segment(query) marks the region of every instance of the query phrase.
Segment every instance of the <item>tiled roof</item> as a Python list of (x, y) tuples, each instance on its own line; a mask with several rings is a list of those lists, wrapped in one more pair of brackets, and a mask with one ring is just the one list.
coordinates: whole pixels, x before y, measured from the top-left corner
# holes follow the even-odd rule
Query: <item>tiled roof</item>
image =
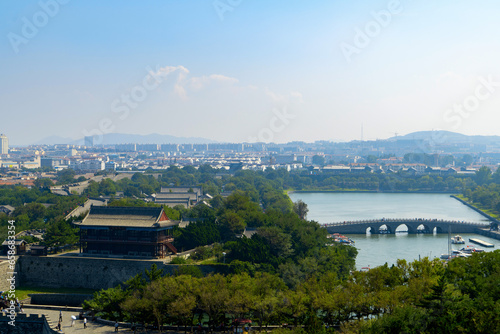
[(197, 196), (195, 193), (186, 193), (173, 192), (169, 193), (160, 193), (156, 194), (156, 199), (166, 199), (173, 198), (178, 199), (183, 198), (188, 198), (194, 200), (196, 200)]
[[(14, 244), (16, 246), (18, 246), (24, 243), (24, 244), (28, 243), (24, 240), (20, 239), (15, 239)], [(2, 244), (2, 246), (6, 246), (9, 245), (8, 240), (5, 240)]]
[(91, 211), (90, 209), (89, 215), (121, 215), (142, 216), (146, 218), (153, 219), (159, 219), (161, 214), (163, 210), (161, 207), (125, 207), (103, 206), (91, 206)]
[(190, 201), (190, 199), (188, 198), (161, 198), (159, 199), (155, 199), (155, 203), (160, 203), (158, 204), (165, 203), (170, 203), (174, 202), (185, 203), (189, 203)]
[(9, 205), (0, 205), (0, 207), (6, 208), (7, 209), (11, 211), (14, 211), (15, 209), (15, 208)]
[(149, 227), (153, 228), (158, 227), (173, 226), (178, 224), (178, 222), (169, 220), (160, 221), (163, 212), (163, 208), (159, 207), (114, 207), (92, 206), (90, 211), (86, 218), (80, 223), (75, 225), (84, 226), (102, 226), (125, 227)]
[(192, 193), (195, 193), (199, 195), (199, 197), (202, 193), (202, 189), (201, 187), (193, 186), (171, 186), (169, 187), (161, 187), (161, 188), (160, 192), (163, 193), (175, 192), (180, 193), (188, 193), (190, 189), (191, 191), (192, 189)]

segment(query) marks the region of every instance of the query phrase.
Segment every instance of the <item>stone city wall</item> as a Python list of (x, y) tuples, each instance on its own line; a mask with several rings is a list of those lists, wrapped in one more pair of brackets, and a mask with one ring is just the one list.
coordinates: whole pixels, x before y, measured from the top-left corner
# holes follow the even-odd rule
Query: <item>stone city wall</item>
[[(9, 262), (7, 261), (3, 261), (1, 262), (0, 263), (0, 291), (6, 291), (10, 289), (10, 284), (8, 280), (9, 279), (13, 276), (9, 273), (13, 271), (9, 268)], [(16, 276), (16, 286), (18, 282), (18, 275), (13, 275)]]
[[(133, 260), (98, 258), (72, 257), (47, 257), (21, 256), (18, 261), (16, 267), (20, 286), (62, 288), (60, 287), (73, 288), (85, 288), (98, 290), (105, 289), (116, 286), (121, 283), (140, 273), (144, 273), (146, 269), (150, 270), (152, 265), (156, 264), (159, 269), (163, 269), (166, 274), (173, 274), (179, 265), (165, 264), (161, 261)], [(206, 266), (198, 266), (205, 275), (212, 272), (220, 271), (218, 266)]]
[(46, 320), (45, 316), (41, 315), (41, 316), (34, 314), (29, 315), (23, 314), (17, 314), (14, 321), (15, 327), (9, 324), (12, 320), (8, 316), (1, 314), (0, 317), (0, 333), (5, 334), (31, 334), (35, 333), (40, 334), (57, 334), (58, 332), (50, 328), (50, 327)]

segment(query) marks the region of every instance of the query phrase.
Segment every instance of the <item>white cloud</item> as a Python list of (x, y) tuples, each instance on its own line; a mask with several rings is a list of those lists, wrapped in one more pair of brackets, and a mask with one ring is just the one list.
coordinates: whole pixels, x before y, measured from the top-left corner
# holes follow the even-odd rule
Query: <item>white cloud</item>
[(288, 104), (293, 102), (294, 103), (302, 103), (303, 101), (303, 97), (301, 93), (296, 91), (293, 91), (285, 95), (281, 94), (275, 93), (266, 88), (265, 91), (265, 95), (271, 98), (274, 103), (282, 105)]
[(235, 78), (230, 77), (219, 74), (213, 74), (208, 76), (194, 77), (189, 80), (190, 88), (194, 90), (198, 90), (203, 88), (208, 85), (215, 82), (230, 84), (235, 84), (239, 82), (239, 80)]
[(174, 87), (174, 93), (179, 97), (184, 100), (188, 99), (187, 98), (187, 93), (184, 87), (181, 85), (177, 83)]
[(188, 74), (189, 72), (189, 70), (185, 68), (185, 67), (181, 65), (177, 66), (169, 66), (159, 67), (157, 64), (156, 71), (150, 71), (150, 74), (160, 76), (166, 76), (173, 72), (178, 71), (182, 73)]
[(174, 86), (174, 94), (183, 100), (187, 99), (187, 92), (184, 86), (185, 86), (186, 78), (189, 73), (188, 69), (181, 65), (175, 66), (168, 66), (160, 67), (158, 64), (155, 71), (151, 70), (149, 72), (151, 76), (156, 77), (166, 77), (175, 72), (177, 72), (177, 78), (176, 82)]
[[(263, 129), (279, 127), (279, 131), (275, 131), (273, 141), (284, 141), (290, 130), (289, 125), (294, 122), (286, 120), (286, 124), (276, 124), (277, 116), (275, 110), (288, 110), (286, 115), (293, 113), (299, 115), (302, 109), (297, 105), (303, 101), (302, 93), (294, 91), (276, 93), (268, 88), (249, 84), (244, 84), (237, 78), (221, 74), (207, 74), (195, 76), (186, 68), (179, 66), (167, 66), (158, 69), (158, 73), (163, 73), (169, 76), (170, 83), (166, 83), (159, 96), (144, 104), (141, 110), (136, 111), (136, 117), (127, 122), (120, 131), (130, 132), (149, 118), (160, 119), (168, 117), (169, 124), (189, 124), (189, 134), (224, 141), (247, 141), (250, 136), (256, 137)], [(173, 126), (168, 130), (171, 135), (186, 136), (186, 128)], [(159, 122), (153, 125), (149, 124), (150, 131), (165, 132), (164, 124)]]
[(290, 93), (290, 97), (300, 103), (303, 103), (303, 97), (302, 93), (295, 91), (291, 92)]
[(242, 86), (237, 84), (241, 81), (236, 78), (227, 76), (222, 74), (214, 74), (190, 77), (190, 71), (182, 65), (177, 66), (167, 66), (161, 67), (157, 66), (157, 70), (153, 73), (160, 76), (167, 76), (175, 72), (177, 73), (177, 78), (174, 85), (173, 91), (176, 96), (185, 101), (189, 99), (189, 92), (195, 92), (200, 93), (210, 88), (212, 93), (216, 94), (219, 93), (228, 95), (256, 93), (261, 92), (263, 96), (260, 98), (269, 99), (273, 104), (282, 106), (292, 103), (303, 103), (303, 97), (301, 92), (294, 91), (284, 94), (276, 93), (267, 88), (261, 89), (256, 86), (252, 85)]

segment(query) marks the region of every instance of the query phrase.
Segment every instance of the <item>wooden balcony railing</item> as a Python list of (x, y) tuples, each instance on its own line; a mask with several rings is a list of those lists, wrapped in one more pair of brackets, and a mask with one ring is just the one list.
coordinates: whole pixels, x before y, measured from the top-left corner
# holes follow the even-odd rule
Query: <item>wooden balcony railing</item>
[(118, 243), (141, 244), (149, 244), (168, 243), (172, 243), (175, 239), (171, 236), (163, 236), (152, 238), (151, 237), (145, 238), (132, 238), (116, 237), (92, 236), (81, 236), (80, 241), (83, 242), (99, 242)]

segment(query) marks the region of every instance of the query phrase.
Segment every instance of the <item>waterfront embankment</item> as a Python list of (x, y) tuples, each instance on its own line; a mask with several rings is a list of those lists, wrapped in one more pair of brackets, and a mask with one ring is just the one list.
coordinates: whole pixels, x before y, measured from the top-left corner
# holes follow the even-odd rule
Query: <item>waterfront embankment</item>
[[(453, 195), (449, 196), (453, 198), (477, 212), (491, 221), (499, 225), (500, 221), (499, 220), (471, 204), (457, 196)], [(483, 235), (492, 238), (499, 240), (500, 240), (500, 233), (497, 231), (493, 231), (485, 229), (482, 229), (478, 228), (477, 230), (477, 234)]]

